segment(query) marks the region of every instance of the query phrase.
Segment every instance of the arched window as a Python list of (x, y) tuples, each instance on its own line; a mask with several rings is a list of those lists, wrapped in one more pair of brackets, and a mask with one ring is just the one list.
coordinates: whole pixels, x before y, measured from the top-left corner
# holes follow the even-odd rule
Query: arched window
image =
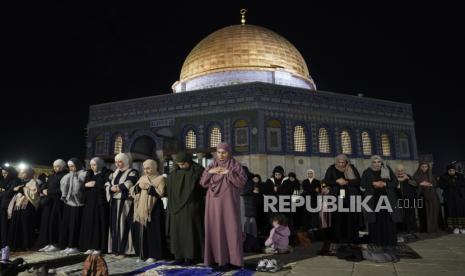
[(383, 133), (381, 136), (382, 156), (391, 156), (391, 148), (389, 136), (387, 133)]
[(299, 125), (294, 127), (294, 151), (297, 152), (306, 152), (307, 150), (307, 146), (305, 130), (303, 126)]
[(215, 148), (218, 144), (222, 142), (222, 134), (219, 126), (214, 126), (210, 129), (209, 138), (209, 145), (211, 148)]
[(281, 123), (277, 120), (273, 119), (273, 120), (268, 121), (267, 128), (267, 146), (268, 150), (273, 151), (281, 151), (282, 149), (282, 144), (281, 127)]
[(351, 138), (349, 132), (346, 130), (345, 130), (341, 132), (341, 141), (342, 153), (345, 154), (352, 154), (352, 147)]
[(372, 155), (372, 144), (370, 136), (368, 132), (364, 131), (363, 133), (362, 131), (362, 149), (363, 155), (370, 156)]
[(197, 147), (197, 138), (196, 134), (194, 130), (190, 129), (191, 130), (188, 130), (185, 136), (185, 145), (186, 149), (196, 149)]
[(122, 152), (123, 148), (123, 139), (122, 135), (118, 135), (115, 137), (114, 144), (114, 148), (113, 152), (114, 154), (118, 154)]
[(105, 154), (105, 138), (103, 134), (99, 134), (101, 135), (96, 136), (94, 146), (94, 154), (97, 155), (101, 155)]
[(406, 133), (402, 132), (399, 134), (400, 152), (401, 156), (404, 157), (410, 157), (409, 136), (408, 138), (408, 135)]
[(328, 131), (326, 128), (320, 128), (318, 138), (319, 136), (319, 152), (322, 153), (330, 153), (330, 145)]
[(249, 144), (249, 130), (247, 121), (242, 119), (237, 121), (236, 121), (234, 125), (234, 143), (236, 147), (241, 147), (248, 146)]

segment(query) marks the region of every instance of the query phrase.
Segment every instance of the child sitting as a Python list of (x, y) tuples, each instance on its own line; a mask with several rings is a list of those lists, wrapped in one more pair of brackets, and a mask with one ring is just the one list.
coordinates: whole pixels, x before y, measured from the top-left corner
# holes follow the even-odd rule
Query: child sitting
[(289, 253), (289, 242), (290, 230), (287, 225), (287, 221), (285, 216), (281, 214), (277, 214), (273, 216), (272, 221), (273, 228), (271, 229), (270, 234), (268, 238), (265, 242), (265, 253)]

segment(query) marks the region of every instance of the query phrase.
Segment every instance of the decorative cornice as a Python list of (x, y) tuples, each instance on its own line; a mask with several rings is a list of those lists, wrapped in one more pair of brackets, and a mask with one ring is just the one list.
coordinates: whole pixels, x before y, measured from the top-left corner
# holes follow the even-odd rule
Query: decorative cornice
[(249, 83), (244, 84), (172, 94), (148, 97), (123, 101), (102, 104), (90, 106), (89, 123), (88, 128), (110, 125), (129, 123), (168, 118), (205, 115), (209, 114), (261, 109), (265, 111), (283, 113), (287, 118), (312, 119), (318, 118), (336, 120), (376, 122), (384, 124), (388, 121), (403, 125), (413, 126), (413, 116), (411, 104), (401, 103), (329, 92), (303, 89), (264, 83)]

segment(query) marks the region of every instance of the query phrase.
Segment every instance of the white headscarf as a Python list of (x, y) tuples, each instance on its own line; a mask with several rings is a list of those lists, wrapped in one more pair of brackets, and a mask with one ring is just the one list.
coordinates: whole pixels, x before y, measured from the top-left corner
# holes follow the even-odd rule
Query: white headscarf
[(100, 173), (105, 165), (104, 161), (102, 161), (104, 160), (98, 157), (95, 157), (91, 159), (90, 163), (91, 165), (94, 164), (97, 166), (97, 172), (94, 173), (96, 174)]
[[(312, 169), (308, 169), (307, 172), (307, 177), (311, 183), (315, 178), (315, 171)], [(308, 173), (311, 172), (313, 173), (313, 178), (308, 178)]]
[(124, 167), (121, 171), (123, 171), (127, 170), (130, 166), (130, 158), (127, 154), (123, 153), (120, 153), (115, 156), (115, 162), (117, 161), (121, 161), (123, 162), (125, 166)]
[(54, 161), (53, 164), (54, 168), (55, 166), (59, 166), (61, 168), (60, 171), (64, 170), (65, 166), (66, 168), (66, 163), (65, 161), (61, 159), (58, 159)]

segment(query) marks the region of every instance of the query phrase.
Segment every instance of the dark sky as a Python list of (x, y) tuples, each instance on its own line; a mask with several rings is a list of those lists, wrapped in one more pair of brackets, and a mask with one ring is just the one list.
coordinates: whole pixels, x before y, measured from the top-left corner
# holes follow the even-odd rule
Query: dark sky
[(208, 4), (203, 1), (190, 1), (188, 6), (177, 0), (162, 4), (158, 1), (145, 1), (143, 5), (132, 1), (123, 3), (89, 4), (66, 2), (36, 1), (29, 3), (9, 1), (2, 8), (2, 53), (1, 110), (3, 121), (0, 137), (0, 162), (24, 160), (35, 163), (48, 164), (57, 158), (83, 157), (89, 105), (131, 98), (170, 93), (172, 83), (178, 79), (183, 61), (195, 44), (207, 35), (225, 26), (239, 23), (239, 8), (247, 8), (247, 22), (266, 27), (284, 36), (297, 47), (306, 60), (312, 76), (320, 90), (352, 94), (362, 93), (369, 97), (412, 103), (415, 114), (418, 147), (421, 153), (433, 153), (439, 165), (457, 159), (465, 159), (465, 148), (459, 131), (463, 126), (463, 101), (458, 96), (463, 92), (464, 68), (463, 48), (464, 24), (458, 7), (420, 6), (357, 6), (352, 5), (325, 7), (316, 2), (291, 1), (274, 4), (269, 1), (234, 1), (229, 4), (219, 1)]

